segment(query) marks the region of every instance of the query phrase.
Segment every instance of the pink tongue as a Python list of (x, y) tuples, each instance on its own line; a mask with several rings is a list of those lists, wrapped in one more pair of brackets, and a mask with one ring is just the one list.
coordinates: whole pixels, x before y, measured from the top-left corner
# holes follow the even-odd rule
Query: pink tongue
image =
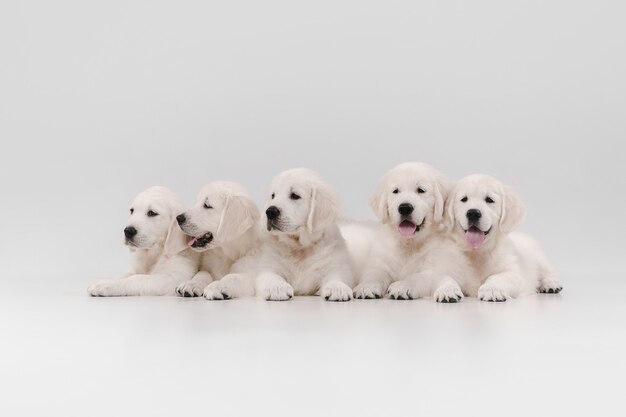
[(470, 247), (475, 250), (480, 248), (483, 243), (485, 239), (485, 235), (482, 231), (473, 228), (465, 232), (466, 240)]
[(416, 226), (412, 223), (407, 221), (403, 221), (403, 222), (399, 224), (398, 229), (399, 229), (399, 233), (404, 236), (410, 236), (414, 234), (416, 230)]

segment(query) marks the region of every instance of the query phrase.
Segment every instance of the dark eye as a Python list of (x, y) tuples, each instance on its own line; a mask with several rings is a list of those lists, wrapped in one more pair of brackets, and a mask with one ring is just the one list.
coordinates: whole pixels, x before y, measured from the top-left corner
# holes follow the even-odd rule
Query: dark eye
[(275, 197), (275, 193), (272, 193), (271, 195), (271, 199), (274, 199)]
[(495, 202), (494, 201), (494, 200), (490, 197), (486, 197), (485, 201), (490, 204)]
[(464, 197), (460, 200), (460, 201), (464, 203), (468, 201), (468, 197), (466, 196)]
[(152, 210), (150, 210), (147, 212), (147, 216), (150, 217), (154, 217), (158, 215), (159, 214)]
[(204, 204), (204, 208), (207, 209), (212, 209), (213, 207), (205, 202)]
[(301, 197), (295, 193), (291, 193), (290, 198), (293, 200), (299, 200)]
[(417, 192), (420, 194), (427, 192), (426, 191), (420, 187), (420, 188), (417, 189)]
[(134, 212), (134, 208), (131, 208), (130, 211), (131, 216)]
[(399, 189), (397, 188), (395, 188), (392, 192), (392, 193), (397, 194), (399, 193)]

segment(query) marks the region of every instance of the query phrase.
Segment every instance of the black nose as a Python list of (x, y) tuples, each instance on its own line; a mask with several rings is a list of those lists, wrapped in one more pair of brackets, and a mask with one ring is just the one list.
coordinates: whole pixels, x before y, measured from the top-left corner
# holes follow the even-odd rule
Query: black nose
[(398, 210), (401, 215), (406, 216), (410, 215), (413, 212), (414, 208), (411, 204), (407, 203), (403, 203), (398, 206)]
[(124, 229), (124, 234), (126, 238), (130, 239), (134, 237), (137, 233), (137, 229), (135, 227), (129, 226)]
[(472, 222), (476, 222), (481, 218), (482, 214), (479, 209), (469, 209), (466, 214), (467, 219)]
[(184, 214), (178, 214), (180, 215), (176, 216), (176, 219), (179, 225), (181, 225), (185, 223), (186, 222), (186, 218)]
[(267, 218), (270, 220), (276, 219), (280, 214), (280, 210), (275, 206), (270, 206), (266, 211)]

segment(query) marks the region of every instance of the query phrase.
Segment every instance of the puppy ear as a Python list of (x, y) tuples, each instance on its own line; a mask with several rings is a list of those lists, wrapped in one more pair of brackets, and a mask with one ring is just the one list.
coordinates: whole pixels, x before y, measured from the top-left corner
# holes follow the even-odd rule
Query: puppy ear
[(254, 201), (250, 197), (243, 195), (228, 195), (226, 200), (218, 228), (216, 237), (222, 241), (230, 241), (238, 237), (245, 232), (257, 222), (259, 218), (259, 212)]
[(312, 233), (324, 230), (332, 224), (336, 222), (339, 216), (339, 205), (337, 196), (332, 189), (325, 185), (315, 185), (311, 191), (310, 206), (307, 221), (307, 230)]
[(164, 245), (164, 254), (167, 256), (172, 256), (177, 254), (181, 252), (187, 248), (187, 240), (186, 236), (179, 226), (174, 215), (174, 217), (170, 224), (167, 236)]
[(445, 199), (444, 207), (443, 212), (443, 224), (447, 230), (451, 231), (454, 227), (455, 222), (454, 213), (454, 206), (456, 198), (456, 190), (453, 185), (449, 190)]
[(448, 192), (448, 186), (446, 182), (442, 177), (436, 176), (434, 179), (434, 188), (435, 200), (433, 217), (435, 222), (439, 223), (443, 221), (444, 215), (444, 208), (445, 202), (447, 198)]
[(387, 198), (386, 191), (386, 181), (383, 180), (378, 186), (375, 191), (374, 195), (370, 198), (370, 205), (373, 211), (382, 223), (385, 223), (389, 221), (389, 214)]
[(505, 233), (511, 232), (515, 227), (521, 223), (525, 216), (525, 211), (520, 200), (514, 191), (509, 186), (504, 186), (501, 194), (502, 196), (502, 202), (500, 222), (500, 229)]

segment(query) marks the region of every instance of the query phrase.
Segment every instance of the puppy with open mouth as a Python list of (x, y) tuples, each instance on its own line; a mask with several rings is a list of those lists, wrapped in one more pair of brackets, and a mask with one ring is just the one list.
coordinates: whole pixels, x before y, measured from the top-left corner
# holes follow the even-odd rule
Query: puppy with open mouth
[(462, 179), (455, 184), (446, 203), (446, 224), (460, 255), (454, 258), (457, 269), (456, 274), (461, 283), (464, 292), (485, 301), (499, 302), (522, 295), (538, 292), (547, 293), (558, 293), (563, 289), (555, 275), (554, 269), (535, 240), (527, 235), (511, 231), (523, 220), (524, 211), (518, 198), (511, 188), (492, 177), (484, 175), (472, 175)]
[(181, 250), (174, 254), (168, 254), (165, 248), (185, 241), (185, 237), (176, 224), (175, 216), (182, 210), (182, 204), (172, 191), (164, 187), (152, 187), (138, 194), (130, 208), (130, 218), (128, 224), (124, 229), (124, 241), (132, 255), (131, 270), (120, 278), (101, 281), (88, 287), (88, 293), (93, 296), (171, 295), (173, 295), (178, 284), (191, 278), (198, 269), (199, 256), (190, 250)]
[(242, 186), (232, 182), (218, 181), (207, 185), (199, 192), (196, 205), (192, 208), (177, 215), (176, 220), (179, 227), (185, 235), (185, 240), (176, 246), (167, 247), (170, 253), (176, 253), (187, 248), (201, 254), (199, 271), (188, 281), (180, 284), (176, 289), (177, 294), (186, 297), (195, 297), (203, 295), (206, 299), (220, 300), (254, 295), (254, 259), (260, 243), (257, 223), (260, 215), (255, 203)]
[(304, 167), (281, 172), (272, 182), (265, 212), (265, 236), (259, 263), (259, 270), (256, 282), (256, 294), (268, 300), (279, 301), (291, 299), (295, 295), (319, 295), (328, 301), (349, 301), (352, 297), (353, 270), (346, 245), (337, 225), (339, 213), (337, 196), (328, 184), (324, 182), (318, 174)]
[(459, 284), (443, 270), (447, 258), (452, 255), (442, 226), (444, 203), (447, 193), (446, 182), (442, 174), (430, 166), (419, 162), (410, 162), (398, 165), (385, 174), (371, 201), (371, 206), (381, 223), (370, 250), (370, 254), (361, 274), (360, 281), (354, 290), (354, 297), (369, 299), (382, 297), (386, 292), (392, 299), (410, 299), (431, 296), (438, 302), (458, 302), (463, 296)]

